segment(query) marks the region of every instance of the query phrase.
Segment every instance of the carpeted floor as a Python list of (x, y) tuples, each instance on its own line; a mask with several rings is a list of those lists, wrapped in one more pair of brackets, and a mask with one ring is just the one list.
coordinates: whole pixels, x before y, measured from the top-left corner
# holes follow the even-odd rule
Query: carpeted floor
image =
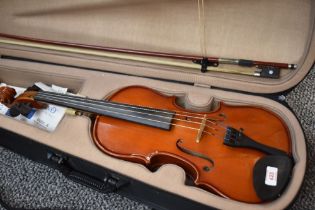
[(290, 210), (310, 210), (315, 209), (315, 178), (314, 180), (315, 172), (315, 65), (306, 78), (294, 89), (289, 94), (286, 99), (289, 105), (293, 110), (300, 122), (304, 131), (306, 139), (308, 151), (308, 162), (307, 169), (305, 177), (304, 185), (302, 187), (300, 195), (299, 195)]
[[(148, 207), (113, 193), (109, 194), (102, 194), (75, 183), (64, 178), (62, 174), (55, 170), (28, 160), (5, 149), (0, 147), (0, 197), (8, 204), (16, 208), (55, 209), (128, 209), (149, 209)], [(300, 193), (290, 210), (308, 210), (315, 209), (315, 148), (315, 69), (314, 67), (305, 80), (296, 87), (286, 98), (287, 102), (296, 114), (302, 125), (305, 132), (308, 148), (309, 162), (304, 184)], [(0, 210), (5, 209), (0, 206)]]

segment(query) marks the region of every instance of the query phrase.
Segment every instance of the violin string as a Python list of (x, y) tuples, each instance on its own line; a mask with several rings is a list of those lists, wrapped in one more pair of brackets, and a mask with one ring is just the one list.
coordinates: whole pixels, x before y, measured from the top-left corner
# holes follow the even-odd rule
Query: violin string
[[(131, 115), (123, 113), (112, 111), (102, 109), (98, 108), (93, 108), (96, 110), (98, 110), (110, 113), (118, 114), (130, 117), (141, 119), (152, 121), (160, 123), (168, 124), (179, 127), (190, 129), (194, 130), (199, 131), (199, 128), (191, 127), (183, 125), (172, 123), (165, 122), (149, 118), (139, 117), (140, 116)], [(216, 135), (210, 132), (206, 131), (203, 130), (202, 132), (209, 135), (213, 136), (217, 136)], [(68, 102), (62, 101), (63, 103), (71, 105), (71, 104), (76, 105), (76, 104), (72, 102)], [(79, 106), (88, 108), (90, 107), (85, 105), (81, 105)], [(56, 101), (58, 101), (57, 99)]]
[[(73, 100), (81, 102), (91, 101), (90, 102), (96, 105), (101, 104), (99, 105), (104, 105), (108, 106), (109, 107), (118, 109), (120, 108), (118, 108), (109, 106), (107, 105), (110, 105), (136, 109), (141, 110), (150, 111), (160, 113), (169, 114), (170, 110), (152, 108), (150, 107), (144, 107), (132, 105), (123, 104), (119, 103), (105, 101), (94, 99), (78, 97), (79, 96), (73, 96), (62, 94), (55, 93), (51, 92), (40, 92), (40, 95), (47, 95), (51, 97), (61, 97), (69, 100)], [(176, 110), (175, 115), (196, 119), (202, 119), (203, 121), (204, 117), (198, 117), (187, 115), (182, 114), (178, 114), (178, 112), (184, 113), (195, 114), (201, 115), (204, 116), (204, 114), (193, 113), (181, 111), (177, 111)], [(201, 124), (201, 121), (200, 123), (192, 121), (185, 120), (177, 118), (173, 118), (181, 121), (185, 121), (190, 123)], [(214, 125), (218, 125), (217, 123), (212, 121), (217, 121), (219, 120), (207, 119), (206, 122), (208, 122)], [(226, 125), (225, 127), (223, 122), (219, 126), (225, 129), (226, 129)], [(167, 116), (157, 115), (153, 115), (156, 116), (165, 117)], [(212, 128), (208, 125), (205, 125), (210, 128)], [(138, 113), (142, 112), (138, 112), (134, 111), (134, 112)], [(124, 109), (120, 109), (121, 110), (126, 110)], [(130, 111), (132, 110), (127, 110)]]
[[(107, 106), (110, 105), (108, 104), (113, 105), (117, 103), (104, 103), (98, 104), (94, 102), (104, 102), (102, 101), (97, 100), (93, 99), (88, 100), (91, 101), (93, 101), (93, 105), (98, 106), (102, 106), (106, 105), (106, 107), (112, 108), (123, 111), (127, 111), (137, 113), (144, 113), (142, 112), (136, 111), (128, 109), (119, 108), (112, 106)], [(161, 115), (146, 113), (143, 114), (154, 116), (156, 116), (167, 119), (172, 119), (189, 123), (201, 125), (203, 123), (199, 122), (191, 121), (173, 117), (173, 118)], [(64, 98), (68, 100), (71, 100), (75, 102), (82, 103), (86, 103), (86, 100), (81, 100), (86, 98), (74, 97), (66, 97), (62, 96), (62, 98)], [(47, 96), (53, 98), (54, 100), (58, 100), (60, 97), (55, 96), (54, 94), (49, 94), (52, 96)], [(154, 109), (151, 110), (151, 109), (144, 108), (143, 110), (158, 112), (158, 110)], [(211, 129), (216, 129), (206, 124), (205, 126)], [(132, 105), (131, 107), (126, 105), (122, 107), (130, 108), (134, 108)], [(211, 121), (212, 124), (217, 125), (218, 125), (217, 123)], [(188, 116), (179, 114), (180, 117), (181, 116), (187, 117)], [(42, 96), (43, 95), (47, 97), (45, 94), (41, 94), (38, 96)], [(169, 112), (162, 112), (168, 114), (171, 112), (167, 111)], [(139, 108), (143, 108), (141, 107), (136, 107), (136, 109)], [(176, 112), (175, 111), (175, 115), (178, 115)], [(223, 126), (221, 125), (219, 125), (221, 127)], [(223, 127), (224, 128), (226, 129), (226, 127)], [(79, 100), (76, 99), (80, 98), (79, 99)], [(121, 104), (116, 104), (119, 105)]]
[[(170, 110), (162, 109), (158, 109), (151, 107), (143, 107), (135, 105), (131, 105), (119, 103), (112, 102), (100, 100), (87, 98), (83, 98), (75, 96), (71, 96), (62, 94), (57, 94), (64, 98), (69, 98), (78, 99), (82, 101), (83, 100), (92, 101), (90, 102), (97, 103), (107, 104), (124, 107), (137, 109), (141, 110), (157, 112), (162, 113), (168, 114)], [(176, 111), (176, 113), (178, 116), (191, 117), (189, 118), (199, 119), (203, 119), (203, 117), (189, 116), (191, 115), (178, 114), (181, 113), (187, 113), (197, 115), (204, 116), (204, 114), (195, 113), (182, 111)], [(44, 92), (47, 93), (52, 93), (53, 95), (56, 93), (48, 92)]]
[[(98, 103), (107, 104), (124, 107), (131, 108), (129, 107), (136, 109), (150, 111), (168, 114), (170, 110), (162, 109), (157, 109), (153, 107), (146, 107), (134, 105), (125, 104), (121, 103), (113, 102), (105, 100), (92, 99), (90, 98), (76, 96), (68, 95), (57, 93), (45, 91), (39, 92), (41, 94), (50, 95), (54, 95), (59, 96), (63, 98), (79, 100), (84, 101), (90, 101), (94, 103)], [(203, 119), (204, 115), (204, 114), (197, 113), (184, 111), (176, 111), (176, 114), (180, 115), (178, 116), (183, 116), (198, 119)], [(201, 117), (199, 117), (188, 115), (184, 115), (186, 114), (191, 114), (196, 115)], [(178, 114), (178, 113), (182, 113), (183, 114)]]
[[(94, 106), (100, 106), (104, 108), (102, 109), (98, 109), (97, 107), (98, 110), (109, 111), (104, 109), (105, 108), (110, 108), (118, 110), (132, 112), (136, 113), (145, 114), (151, 116), (156, 116), (162, 118), (176, 120), (185, 122), (190, 123), (201, 125), (202, 123), (191, 121), (186, 120), (178, 118), (165, 116), (161, 115), (147, 113), (130, 110), (113, 107), (109, 106), (105, 106), (105, 107), (102, 105), (94, 104)], [(73, 102), (71, 103), (77, 102), (77, 104), (82, 104), (84, 105), (79, 105), (81, 106), (90, 107), (85, 105), (84, 104), (85, 102), (82, 101), (78, 102), (72, 99), (69, 99), (67, 100)], [(50, 98), (57, 102), (60, 102), (65, 103), (65, 101), (60, 101), (58, 97), (50, 96)], [(217, 131), (217, 129), (206, 124), (205, 126), (209, 128), (210, 129)], [(121, 114), (121, 112), (120, 112), (116, 112), (114, 113)], [(145, 119), (144, 117), (143, 119)]]
[[(194, 130), (199, 130), (199, 128), (191, 127), (177, 124), (173, 123), (163, 122), (164, 121), (157, 120), (150, 118), (141, 117), (124, 113), (112, 111), (107, 110), (99, 108), (97, 108), (93, 107), (94, 110), (98, 110), (110, 113), (118, 114), (130, 117), (147, 120), (156, 122), (161, 123), (168, 124), (185, 128), (188, 128)], [(56, 102), (60, 102), (66, 104), (70, 105), (68, 106), (75, 105), (79, 105), (71, 101), (60, 101), (59, 98), (55, 99), (56, 98), (52, 99)], [(206, 131), (203, 130), (202, 132), (207, 134), (209, 135), (216, 136), (216, 135), (210, 132)], [(78, 106), (80, 106), (84, 108), (91, 108), (90, 106), (84, 105), (82, 105), (82, 104)], [(117, 109), (119, 108), (112, 107), (112, 108)], [(39, 99), (41, 100), (45, 100), (45, 98), (43, 99)], [(161, 116), (159, 117), (163, 117), (165, 116)], [(177, 120), (176, 117), (175, 120)], [(51, 98), (53, 98), (52, 96)], [(147, 114), (146, 112), (145, 114)], [(188, 122), (190, 122), (189, 120)]]

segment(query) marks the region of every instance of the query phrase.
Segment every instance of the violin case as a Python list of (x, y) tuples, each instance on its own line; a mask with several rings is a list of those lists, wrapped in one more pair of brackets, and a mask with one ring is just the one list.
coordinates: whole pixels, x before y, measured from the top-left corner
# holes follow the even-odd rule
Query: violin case
[[(280, 79), (266, 78), (216, 72), (203, 73), (199, 70), (155, 64), (70, 52), (4, 43), (0, 43), (0, 82), (21, 87), (28, 87), (39, 81), (69, 88), (72, 92), (93, 98), (100, 99), (126, 86), (135, 85), (146, 86), (168, 95), (176, 95), (186, 109), (197, 111), (211, 111), (218, 100), (230, 104), (260, 106), (277, 114), (287, 124), (292, 142), (292, 153), (294, 165), (289, 183), (280, 197), (272, 201), (256, 204), (251, 204), (224, 198), (199, 188), (185, 184), (185, 172), (178, 166), (171, 164), (164, 165), (153, 173), (142, 165), (110, 157), (97, 149), (90, 136), (90, 119), (86, 117), (71, 116), (66, 115), (54, 132), (50, 133), (8, 117), (0, 116), (0, 145), (34, 160), (56, 168), (72, 179), (103, 192), (113, 191), (145, 203), (156, 209), (239, 209), (246, 210), (283, 209), (288, 207), (297, 195), (302, 184), (306, 167), (306, 144), (302, 129), (296, 117), (283, 102), (286, 93), (301, 81), (311, 68), (315, 57), (315, 36), (314, 32), (315, 2), (310, 0), (268, 0), (258, 1), (242, 0), (204, 1), (181, 0), (163, 1), (134, 0), (100, 1), (96, 0), (30, 1), (9, 0), (1, 2), (0, 13), (0, 31), (2, 39), (45, 40), (61, 43), (70, 43), (74, 49), (78, 45), (121, 48), (186, 55), (213, 56), (290, 63), (295, 63), (299, 66), (294, 70), (281, 70)], [(200, 13), (198, 3), (204, 7), (204, 31), (200, 29)]]

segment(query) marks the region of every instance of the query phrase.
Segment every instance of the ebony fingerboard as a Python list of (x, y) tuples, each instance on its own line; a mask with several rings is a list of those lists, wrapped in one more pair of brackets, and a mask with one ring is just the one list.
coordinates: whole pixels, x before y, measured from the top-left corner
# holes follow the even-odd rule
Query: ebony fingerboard
[(124, 120), (132, 122), (162, 129), (166, 130), (170, 130), (172, 124), (172, 120), (175, 113), (167, 110), (162, 110), (145, 107), (137, 106), (132, 105), (92, 99), (75, 96), (56, 93), (41, 91), (34, 98), (35, 100), (49, 103), (74, 109), (97, 114)]

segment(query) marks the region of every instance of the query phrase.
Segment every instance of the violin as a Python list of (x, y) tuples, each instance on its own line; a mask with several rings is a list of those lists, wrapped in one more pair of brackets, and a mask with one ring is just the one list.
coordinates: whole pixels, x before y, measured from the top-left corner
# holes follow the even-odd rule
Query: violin
[(141, 164), (153, 171), (165, 164), (176, 164), (184, 169), (188, 178), (192, 180), (194, 185), (222, 197), (248, 203), (260, 203), (273, 200), (280, 196), (289, 180), (293, 164), (291, 152), (291, 141), (287, 126), (276, 114), (262, 107), (243, 105), (231, 105), (221, 102), (215, 110), (210, 112), (196, 112), (185, 109), (177, 104), (175, 96), (167, 96), (147, 87), (139, 86), (130, 86), (119, 90), (104, 100), (93, 99), (50, 92), (29, 90), (17, 97), (8, 105), (15, 115), (22, 105), (26, 105), (40, 109), (45, 107), (44, 103), (48, 103), (68, 107), (86, 113), (91, 113), (92, 124), (90, 129), (93, 140), (99, 149), (109, 156)]

